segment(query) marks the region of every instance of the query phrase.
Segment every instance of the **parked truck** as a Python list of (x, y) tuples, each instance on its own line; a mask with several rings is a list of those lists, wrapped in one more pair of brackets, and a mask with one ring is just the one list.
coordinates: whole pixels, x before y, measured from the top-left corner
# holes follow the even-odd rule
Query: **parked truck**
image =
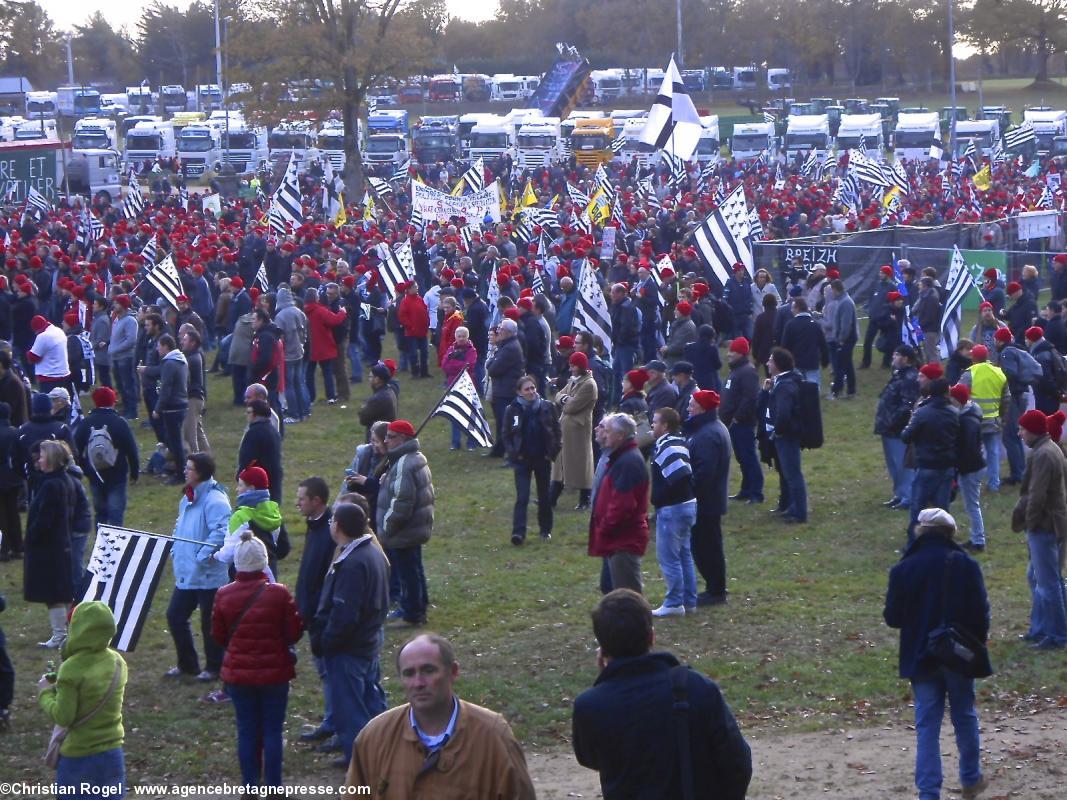
[(504, 155), (514, 155), (514, 140), (511, 126), (502, 116), (495, 116), (480, 120), (471, 131), (471, 140), (468, 158), (472, 161), (481, 158), (488, 162), (496, 159)]
[(522, 98), (523, 90), (523, 85), (521, 80), (518, 76), (508, 73), (500, 73), (492, 75), (491, 88), (491, 100), (496, 101), (515, 101)]
[(974, 142), (976, 152), (980, 157), (991, 153), (995, 143), (999, 142), (1001, 134), (998, 120), (991, 118), (962, 121), (956, 122), (956, 151), (955, 155), (958, 159), (965, 153), (971, 142)]
[(90, 87), (72, 86), (61, 86), (56, 90), (57, 98), (57, 114), (65, 119), (75, 120), (88, 116), (97, 116), (100, 112), (100, 92)]
[(197, 106), (199, 110), (206, 111), (212, 111), (222, 107), (223, 99), (222, 92), (219, 86), (215, 84), (201, 84), (196, 87)]
[[(250, 125), (242, 120), (235, 121), (231, 120), (228, 129), (224, 127), (220, 130), (221, 136), (220, 146), (221, 160), (231, 165), (236, 174), (240, 175), (257, 172), (267, 161), (269, 152), (266, 127)], [(221, 171), (222, 162), (212, 164), (216, 172)]]
[(268, 139), (269, 158), (272, 164), (280, 167), (284, 172), (290, 157), (295, 157), (298, 162), (308, 158), (318, 157), (318, 152), (315, 146), (315, 137), (310, 124), (304, 121), (283, 121), (270, 131)]
[(41, 140), (30, 142), (0, 142), (0, 193), (18, 203), (25, 201), (28, 188), (32, 187), (46, 198), (53, 202), (62, 195), (80, 195), (109, 202), (121, 196), (117, 154), (112, 151), (88, 151), (76, 154), (71, 152), (69, 143), (62, 143), (57, 140)]
[(527, 103), (527, 107), (539, 109), (543, 117), (557, 117), (564, 120), (575, 107), (589, 80), (590, 70), (588, 60), (567, 55), (559, 57), (542, 78), (539, 86)]
[(457, 102), (462, 96), (463, 85), (460, 77), (452, 74), (440, 74), (432, 77), (429, 83), (428, 96), (429, 102)]
[(702, 129), (694, 155), (695, 160), (702, 165), (717, 160), (720, 156), (721, 143), (719, 129), (719, 115), (700, 116)]
[(141, 172), (147, 162), (154, 162), (160, 159), (172, 158), (177, 154), (174, 129), (172, 124), (158, 119), (154, 121), (141, 121), (126, 133), (124, 155), (126, 166)]
[(736, 161), (758, 157), (762, 152), (772, 156), (776, 150), (776, 139), (774, 122), (743, 123), (735, 124), (730, 142), (730, 150)]
[(610, 162), (614, 156), (610, 146), (615, 137), (615, 128), (610, 118), (578, 119), (571, 135), (571, 150), (577, 162), (581, 165), (594, 168), (602, 164)]
[(217, 127), (205, 124), (197, 124), (184, 127), (177, 139), (176, 145), (183, 175), (187, 177), (199, 177), (205, 174), (207, 170), (221, 160), (220, 144), (221, 138)]
[(829, 149), (830, 141), (830, 131), (829, 120), (826, 114), (819, 115), (790, 115), (787, 119), (787, 124), (784, 145), (784, 150), (788, 158), (792, 159), (799, 155), (806, 155), (812, 150), (825, 151)]
[(25, 93), (25, 112), (27, 119), (56, 119), (58, 112), (58, 96), (56, 92), (46, 91), (33, 91)]
[(128, 108), (131, 114), (138, 114), (145, 115), (157, 110), (156, 98), (153, 93), (150, 86), (145, 85), (139, 86), (130, 86), (126, 87), (126, 93)]
[(185, 88), (181, 85), (165, 85), (160, 88), (160, 101), (163, 107), (164, 112), (171, 113), (187, 111), (188, 107), (188, 96)]
[(943, 143), (940, 118), (937, 112), (928, 111), (909, 113), (902, 112), (898, 116), (897, 122), (893, 135), (894, 154), (897, 159), (919, 160), (925, 162), (929, 157), (931, 147), (937, 143)]
[(437, 162), (447, 162), (460, 157), (460, 142), (458, 129), (459, 117), (455, 115), (448, 116), (423, 116), (413, 131), (412, 154), (421, 164), (431, 164)]
[(840, 124), (836, 138), (836, 145), (839, 152), (858, 148), (862, 139), (864, 145), (864, 154), (876, 159), (881, 159), (884, 155), (884, 144), (882, 136), (883, 129), (881, 115), (877, 113), (870, 114), (844, 114), (841, 118)]
[(647, 122), (647, 117), (633, 117), (625, 119), (622, 123), (622, 132), (623, 142), (619, 155), (619, 160), (626, 165), (633, 163), (635, 159), (639, 167), (643, 169), (653, 166), (658, 162), (658, 152), (654, 146), (641, 141), (640, 137)]
[(1061, 109), (1057, 110), (1044, 106), (1025, 109), (1023, 113), (1024, 122), (1028, 122), (1034, 130), (1036, 138), (1036, 152), (1040, 155), (1048, 154), (1052, 148), (1053, 138), (1067, 135), (1067, 110)]
[(559, 118), (537, 118), (523, 123), (519, 128), (516, 139), (516, 161), (519, 169), (528, 169), (544, 167), (560, 162), (563, 158), (560, 133), (561, 127)]
[(118, 144), (116, 124), (114, 120), (110, 119), (94, 117), (87, 117), (80, 120), (75, 124), (72, 142), (74, 151), (93, 149), (108, 149), (117, 150)]

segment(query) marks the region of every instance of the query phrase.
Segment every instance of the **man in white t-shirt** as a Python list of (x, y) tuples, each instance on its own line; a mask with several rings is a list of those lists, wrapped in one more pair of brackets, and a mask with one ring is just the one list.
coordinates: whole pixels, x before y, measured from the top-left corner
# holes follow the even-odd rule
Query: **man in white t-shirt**
[(31, 328), (36, 335), (35, 341), (27, 354), (28, 361), (33, 364), (39, 390), (43, 393), (47, 393), (56, 386), (67, 388), (69, 392), (74, 390), (71, 385), (67, 346), (67, 336), (60, 328), (52, 324), (44, 316), (36, 315), (31, 319)]

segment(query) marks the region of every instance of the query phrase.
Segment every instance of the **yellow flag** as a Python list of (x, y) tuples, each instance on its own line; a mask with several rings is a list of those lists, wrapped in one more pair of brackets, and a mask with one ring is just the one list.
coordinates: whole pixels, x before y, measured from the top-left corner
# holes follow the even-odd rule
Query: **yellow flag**
[(375, 203), (373, 198), (369, 192), (365, 192), (362, 204), (364, 207), (363, 220), (374, 220), (373, 212), (375, 207)]
[(502, 218), (506, 216), (508, 208), (506, 193), (499, 180), (496, 181), (500, 200), (500, 213)]
[(465, 183), (463, 176), (461, 176), (459, 181), (450, 193), (451, 196), (455, 197), (459, 197), (463, 195)]
[(587, 215), (594, 224), (602, 225), (610, 218), (611, 210), (606, 198), (602, 190), (598, 189), (592, 197), (586, 209)]
[(422, 180), (421, 176), (416, 173), (413, 177), (413, 180), (418, 183), (424, 185), (424, 181)]
[(991, 187), (991, 173), (990, 166), (987, 164), (973, 176), (973, 182), (976, 188), (982, 191), (988, 191)]
[(900, 190), (899, 186), (895, 186), (884, 193), (882, 203), (884, 209), (888, 209), (893, 202), (894, 198), (900, 194)]
[(520, 201), (520, 207), (524, 208), (536, 205), (538, 201), (537, 197), (532, 187), (532, 182), (528, 180), (522, 197)]
[(559, 195), (557, 192), (552, 198), (546, 206), (546, 208), (552, 209), (559, 201)]
[(338, 193), (339, 209), (334, 221), (335, 225), (340, 226), (347, 224), (348, 219), (343, 197), (343, 193)]

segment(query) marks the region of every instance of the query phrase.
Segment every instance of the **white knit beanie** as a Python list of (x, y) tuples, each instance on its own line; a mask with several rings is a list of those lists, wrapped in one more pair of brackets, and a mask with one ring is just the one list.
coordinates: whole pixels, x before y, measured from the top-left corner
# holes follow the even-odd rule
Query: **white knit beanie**
[(241, 533), (241, 540), (236, 546), (234, 553), (234, 567), (239, 572), (257, 572), (264, 571), (268, 564), (268, 556), (265, 544), (248, 529)]

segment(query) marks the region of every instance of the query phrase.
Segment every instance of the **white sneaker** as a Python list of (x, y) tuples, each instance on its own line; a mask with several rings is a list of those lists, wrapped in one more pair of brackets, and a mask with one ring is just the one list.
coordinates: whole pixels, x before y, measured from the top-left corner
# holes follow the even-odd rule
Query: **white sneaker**
[(67, 638), (66, 632), (61, 633), (53, 633), (52, 637), (47, 642), (39, 642), (37, 646), (50, 649), (61, 649)]
[(685, 616), (686, 612), (684, 606), (671, 606), (661, 605), (659, 608), (655, 609), (651, 612), (653, 617), (662, 617)]

